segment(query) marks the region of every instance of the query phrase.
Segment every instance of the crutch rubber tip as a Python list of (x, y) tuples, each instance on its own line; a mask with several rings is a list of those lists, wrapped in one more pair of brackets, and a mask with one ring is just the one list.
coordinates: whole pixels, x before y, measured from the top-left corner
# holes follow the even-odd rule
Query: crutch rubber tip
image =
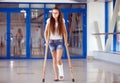
[(75, 82), (75, 79), (72, 79), (72, 82)]
[(42, 82), (45, 82), (45, 79), (42, 79)]

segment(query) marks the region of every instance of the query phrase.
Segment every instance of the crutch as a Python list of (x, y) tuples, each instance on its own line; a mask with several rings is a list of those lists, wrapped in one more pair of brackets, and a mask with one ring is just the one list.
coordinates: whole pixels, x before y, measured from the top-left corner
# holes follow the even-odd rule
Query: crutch
[(72, 80), (73, 83), (75, 80), (73, 75), (72, 66), (71, 62), (70, 55), (68, 48), (67, 44), (66, 46), (65, 44), (66, 48), (67, 54), (69, 67), (70, 72)]
[(47, 59), (48, 47), (48, 43), (46, 43), (45, 55), (44, 58), (43, 71), (42, 78), (42, 82), (45, 82), (45, 78), (46, 70), (46, 63)]

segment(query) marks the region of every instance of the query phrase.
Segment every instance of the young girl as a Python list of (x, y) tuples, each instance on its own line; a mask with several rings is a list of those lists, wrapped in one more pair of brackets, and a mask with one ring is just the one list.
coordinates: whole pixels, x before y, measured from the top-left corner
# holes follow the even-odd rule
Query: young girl
[(49, 19), (47, 20), (46, 27), (44, 34), (45, 40), (47, 45), (48, 43), (49, 45), (49, 47), (52, 55), (53, 63), (54, 74), (55, 76), (54, 81), (64, 80), (62, 79), (64, 79), (63, 64), (62, 60), (61, 60), (63, 53), (63, 37), (64, 39), (65, 45), (68, 45), (67, 40), (67, 33), (64, 18), (63, 20), (63, 16), (59, 8), (55, 7), (54, 7), (51, 12), (51, 15)]

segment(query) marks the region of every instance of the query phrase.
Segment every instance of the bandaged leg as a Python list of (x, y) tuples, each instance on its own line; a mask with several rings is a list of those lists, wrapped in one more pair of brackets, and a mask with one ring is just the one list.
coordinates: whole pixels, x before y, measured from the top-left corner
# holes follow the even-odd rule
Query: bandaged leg
[(63, 68), (63, 64), (61, 65), (57, 65), (58, 67), (59, 76), (59, 80), (63, 80), (64, 78), (64, 73)]

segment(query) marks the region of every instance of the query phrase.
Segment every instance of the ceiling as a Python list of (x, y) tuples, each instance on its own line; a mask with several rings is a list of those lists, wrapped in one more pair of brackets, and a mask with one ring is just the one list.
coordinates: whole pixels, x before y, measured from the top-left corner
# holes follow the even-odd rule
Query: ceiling
[(109, 2), (114, 0), (0, 0), (0, 2), (8, 2), (6, 3), (11, 2), (21, 2), (34, 3), (32, 2), (37, 3), (82, 3), (95, 2)]

